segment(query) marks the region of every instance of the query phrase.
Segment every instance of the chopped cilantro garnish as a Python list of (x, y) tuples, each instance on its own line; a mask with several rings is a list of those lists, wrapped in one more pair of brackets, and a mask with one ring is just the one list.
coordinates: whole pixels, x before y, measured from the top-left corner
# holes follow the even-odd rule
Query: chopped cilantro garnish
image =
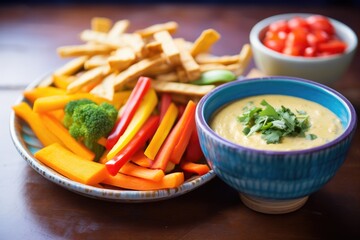
[(317, 138), (317, 136), (313, 134), (304, 134), (310, 127), (309, 117), (307, 116), (305, 111), (297, 110), (298, 116), (294, 114), (291, 110), (283, 106), (282, 105), (280, 109), (276, 109), (264, 100), (262, 100), (261, 104), (265, 108), (257, 107), (251, 104), (244, 109), (244, 113), (237, 118), (241, 123), (245, 125), (243, 133), (248, 136), (256, 132), (260, 132), (262, 135), (262, 139), (264, 139), (268, 144), (273, 143), (280, 143), (283, 137), (288, 136), (294, 137), (295, 136), (305, 137), (307, 139), (312, 140)]

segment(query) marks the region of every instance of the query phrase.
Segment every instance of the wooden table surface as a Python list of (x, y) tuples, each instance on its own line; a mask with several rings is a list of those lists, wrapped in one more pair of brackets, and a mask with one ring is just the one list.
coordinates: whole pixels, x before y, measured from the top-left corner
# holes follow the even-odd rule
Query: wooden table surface
[[(282, 215), (268, 215), (255, 212), (244, 206), (240, 200), (238, 193), (216, 178), (198, 189), (174, 199), (151, 203), (129, 204), (108, 202), (87, 198), (68, 191), (48, 181), (32, 169), (22, 158), (13, 145), (9, 132), (9, 116), (12, 105), (20, 95), (25, 86), (64, 63), (57, 55), (55, 50), (58, 46), (79, 43), (78, 35), (82, 29), (89, 28), (90, 19), (95, 16), (109, 17), (114, 20), (129, 19), (132, 24), (130, 30), (146, 27), (151, 24), (173, 20), (181, 24), (177, 35), (193, 41), (203, 29), (214, 28), (223, 35), (220, 41), (213, 49), (216, 54), (236, 54), (244, 44), (249, 42), (248, 36), (251, 28), (257, 21), (275, 14), (290, 12), (306, 12), (323, 14), (344, 22), (356, 31), (358, 36), (360, 31), (360, 8), (331, 8), (322, 7), (306, 8), (296, 7), (228, 6), (154, 5), (140, 6), (103, 6), (31, 7), (23, 5), (12, 7), (1, 7), (0, 12), (0, 122), (1, 136), (0, 179), (0, 239), (360, 239), (360, 136), (358, 128), (347, 159), (333, 179), (317, 192), (311, 195), (305, 206), (293, 213)], [(360, 112), (360, 56), (358, 52), (349, 70), (343, 78), (332, 86), (346, 96)]]

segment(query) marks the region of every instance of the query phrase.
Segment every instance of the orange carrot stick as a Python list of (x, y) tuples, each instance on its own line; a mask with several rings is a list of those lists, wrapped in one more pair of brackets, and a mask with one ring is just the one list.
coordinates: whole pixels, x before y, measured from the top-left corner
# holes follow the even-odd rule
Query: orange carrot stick
[(160, 169), (165, 170), (168, 162), (170, 159), (170, 157), (181, 136), (181, 132), (185, 130), (185, 127), (187, 123), (188, 119), (192, 118), (196, 106), (194, 102), (190, 101), (189, 101), (185, 110), (182, 116), (177, 123), (170, 133), (161, 147), (155, 158), (154, 163), (151, 167), (151, 168), (156, 169)]
[(184, 175), (181, 171), (165, 175), (161, 180), (157, 182), (144, 179), (130, 176), (123, 174), (119, 173), (114, 176), (109, 176), (105, 179), (104, 179), (102, 183), (122, 188), (136, 190), (157, 190), (161, 189), (174, 188), (180, 186), (184, 181)]
[(153, 160), (149, 159), (144, 153), (142, 150), (140, 150), (131, 157), (131, 161), (136, 164), (143, 167), (148, 167), (148, 168), (153, 164)]
[(95, 154), (87, 148), (81, 143), (71, 136), (67, 129), (55, 118), (54, 117), (47, 114), (40, 114), (40, 117), (44, 125), (54, 133), (68, 149), (83, 158), (91, 161), (95, 158)]
[(195, 173), (201, 176), (209, 172), (210, 170), (210, 169), (207, 164), (194, 163), (194, 162), (183, 161), (180, 165), (181, 169), (182, 169), (187, 172)]
[(95, 162), (89, 161), (83, 158), (63, 147), (60, 144), (56, 143), (41, 149), (34, 154), (35, 158), (44, 164), (68, 178), (75, 181), (85, 184), (91, 185), (95, 185), (97, 184), (107, 177), (107, 171), (105, 165)]
[(188, 118), (185, 123), (184, 128), (180, 135), (179, 139), (170, 156), (170, 161), (174, 162), (172, 163), (178, 164), (180, 161), (187, 147), (193, 131), (195, 128), (195, 112), (196, 104), (192, 105), (191, 111)]
[(58, 138), (50, 131), (45, 127), (44, 126), (41, 119), (40, 120), (39, 114), (33, 112), (31, 108), (27, 103), (23, 102), (21, 102), (21, 103), (17, 105), (12, 107), (16, 115), (24, 120), (30, 127), (36, 136), (43, 145), (46, 146), (56, 142), (60, 142)]
[(122, 166), (119, 172), (124, 174), (149, 180), (154, 181), (160, 181), (164, 176), (165, 175), (163, 171), (161, 170), (155, 169), (151, 169), (140, 166), (133, 163), (129, 161)]
[(94, 95), (89, 93), (76, 93), (74, 94), (64, 95), (60, 95), (44, 97), (39, 98), (35, 100), (33, 108), (34, 112), (46, 112), (60, 109), (64, 109), (65, 105), (69, 102), (73, 100), (77, 100), (79, 99), (86, 98), (91, 100), (98, 104), (102, 103), (103, 102), (109, 102), (108, 100)]
[(66, 90), (61, 89), (54, 87), (48, 86), (50, 87), (37, 87), (30, 90), (25, 90), (23, 94), (26, 99), (33, 103), (36, 99), (43, 97), (45, 97), (57, 95), (64, 95), (66, 94)]

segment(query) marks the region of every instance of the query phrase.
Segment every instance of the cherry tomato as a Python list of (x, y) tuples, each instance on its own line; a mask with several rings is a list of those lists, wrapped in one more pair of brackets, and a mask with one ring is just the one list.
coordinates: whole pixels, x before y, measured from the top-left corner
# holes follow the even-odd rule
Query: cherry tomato
[(316, 30), (321, 30), (326, 32), (331, 35), (333, 35), (335, 32), (334, 28), (330, 21), (326, 17), (319, 15), (315, 15), (308, 17), (306, 20), (309, 26), (313, 31)]
[(308, 29), (309, 27), (308, 22), (303, 18), (299, 17), (295, 17), (291, 19), (288, 22), (288, 26), (290, 30), (294, 30), (300, 28), (306, 28)]
[(329, 41), (331, 39), (330, 35), (326, 32), (322, 30), (317, 30), (310, 32), (307, 36), (307, 41), (310, 46), (316, 46), (321, 43)]
[(274, 22), (269, 25), (269, 31), (274, 33), (281, 32), (288, 32), (289, 30), (288, 26), (287, 21), (283, 20), (279, 20)]
[(315, 57), (317, 56), (317, 52), (316, 47), (313, 47), (309, 46), (311, 47), (306, 47), (304, 51), (304, 56), (307, 57)]
[(339, 54), (345, 52), (347, 45), (343, 42), (339, 40), (335, 39), (334, 39), (327, 42), (319, 44), (319, 51), (321, 52), (333, 54)]
[(346, 43), (338, 39), (335, 34), (335, 30), (329, 19), (320, 15), (313, 15), (307, 18), (295, 17), (287, 21), (283, 20), (277, 21), (269, 25), (268, 29), (263, 40), (263, 44), (267, 47), (273, 50), (287, 55), (296, 56), (312, 57), (325, 56), (342, 53), (345, 52), (347, 46)]
[(268, 39), (264, 41), (264, 45), (269, 48), (273, 50), (278, 52), (282, 52), (282, 50), (283, 50), (285, 46), (285, 42), (281, 40)]
[(300, 51), (300, 55), (307, 46), (307, 36), (308, 32), (306, 29), (302, 28), (297, 28), (299, 29), (294, 29), (289, 33), (285, 42), (285, 47), (290, 48), (294, 48), (299, 49), (295, 52)]

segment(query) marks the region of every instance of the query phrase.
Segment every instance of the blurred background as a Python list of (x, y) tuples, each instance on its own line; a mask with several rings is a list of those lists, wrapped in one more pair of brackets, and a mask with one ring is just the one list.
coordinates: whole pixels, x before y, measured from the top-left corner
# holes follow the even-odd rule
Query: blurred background
[(180, 4), (241, 4), (254, 5), (258, 4), (267, 5), (284, 5), (319, 6), (337, 6), (341, 5), (345, 6), (360, 6), (360, 0), (175, 0), (171, 1), (163, 0), (105, 0), (101, 1), (95, 0), (54, 0), (50, 1), (46, 0), (12, 0), (2, 4), (10, 5), (21, 4), (29, 5), (32, 4), (42, 4), (63, 5), (80, 4), (84, 3), (89, 4), (159, 4), (157, 3), (169, 4), (173, 3)]

